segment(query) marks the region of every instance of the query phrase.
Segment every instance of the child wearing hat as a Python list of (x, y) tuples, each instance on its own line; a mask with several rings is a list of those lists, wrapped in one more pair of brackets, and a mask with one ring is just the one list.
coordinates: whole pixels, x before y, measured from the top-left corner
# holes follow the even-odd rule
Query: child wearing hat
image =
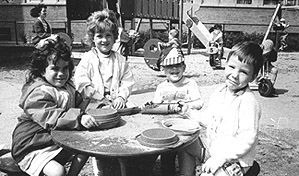
[(160, 70), (161, 63), (165, 58), (168, 53), (174, 48), (175, 48), (181, 52), (181, 43), (179, 39), (178, 40), (179, 35), (179, 31), (176, 29), (171, 29), (168, 34), (168, 37), (169, 41), (164, 43), (165, 42), (159, 42), (157, 43), (159, 48), (163, 51), (161, 55), (160, 59), (159, 59), (157, 64)]
[[(174, 111), (179, 113), (186, 114), (192, 109), (200, 110), (203, 106), (203, 102), (196, 82), (193, 79), (185, 77), (183, 74), (186, 69), (185, 59), (182, 53), (177, 48), (173, 48), (161, 63), (162, 68), (167, 79), (163, 82), (158, 85), (155, 94), (153, 102), (156, 103), (175, 103), (179, 102), (182, 106), (182, 108), (176, 107), (172, 107)], [(172, 106), (177, 106), (176, 104)]]
[[(188, 78), (183, 75), (186, 69), (185, 59), (182, 53), (177, 49), (173, 48), (161, 63), (162, 68), (166, 76), (166, 80), (159, 84), (156, 90), (153, 102), (156, 103), (172, 103), (170, 109), (176, 113), (184, 114), (190, 116), (191, 111), (196, 111), (200, 110), (203, 106), (203, 101), (200, 94), (197, 84), (194, 79)], [(171, 173), (175, 170), (175, 162), (176, 153), (172, 153), (168, 154), (165, 154), (161, 156), (162, 175), (175, 175), (175, 173)]]

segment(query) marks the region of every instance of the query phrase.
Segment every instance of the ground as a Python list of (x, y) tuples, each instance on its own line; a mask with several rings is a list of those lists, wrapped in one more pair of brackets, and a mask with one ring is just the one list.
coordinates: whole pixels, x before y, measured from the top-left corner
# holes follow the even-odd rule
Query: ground
[[(257, 160), (261, 167), (261, 171), (259, 175), (264, 176), (297, 176), (299, 173), (299, 117), (298, 113), (299, 101), (299, 94), (298, 90), (299, 84), (299, 53), (279, 53), (278, 61), (274, 64), (279, 70), (276, 86), (278, 97), (264, 97), (260, 96), (255, 86), (251, 86), (259, 101), (263, 111), (263, 115), (260, 124), (260, 133), (258, 147)], [(16, 116), (20, 114), (21, 110), (17, 106), (21, 87), (24, 80), (25, 71), (28, 67), (28, 61), (15, 63), (1, 63), (0, 70), (0, 121), (1, 119), (0, 127), (1, 131), (0, 140), (0, 144), (3, 143), (10, 145), (11, 140), (10, 138), (12, 130), (16, 122)], [(199, 52), (193, 50), (192, 54), (186, 56), (187, 71), (185, 75), (196, 80), (200, 88), (204, 101), (207, 102), (210, 94), (213, 89), (223, 82), (223, 74), (224, 70), (214, 70), (210, 68), (206, 57)], [(137, 83), (134, 89), (134, 94), (140, 94), (154, 91), (158, 83), (164, 80), (163, 72), (157, 72), (150, 69), (144, 62), (143, 57), (129, 57), (129, 61)], [(81, 172), (81, 176), (89, 176), (93, 175), (90, 160)], [(159, 176), (159, 164), (155, 169), (155, 175)], [(151, 101), (149, 97), (144, 96), (143, 102)], [(0, 176), (5, 175), (0, 172)]]

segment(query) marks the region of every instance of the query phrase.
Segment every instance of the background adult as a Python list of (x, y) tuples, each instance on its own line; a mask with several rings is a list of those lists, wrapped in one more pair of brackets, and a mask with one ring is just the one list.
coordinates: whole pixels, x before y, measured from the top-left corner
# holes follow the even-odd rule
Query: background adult
[(32, 43), (37, 47), (35, 48), (40, 48), (43, 44), (44, 40), (42, 40), (51, 37), (57, 37), (54, 35), (52, 36), (52, 30), (50, 25), (46, 20), (45, 18), (47, 17), (47, 6), (43, 4), (38, 4), (33, 8), (31, 9), (30, 14), (33, 18), (37, 18), (36, 19), (33, 25), (33, 28), (32, 33), (33, 31)]

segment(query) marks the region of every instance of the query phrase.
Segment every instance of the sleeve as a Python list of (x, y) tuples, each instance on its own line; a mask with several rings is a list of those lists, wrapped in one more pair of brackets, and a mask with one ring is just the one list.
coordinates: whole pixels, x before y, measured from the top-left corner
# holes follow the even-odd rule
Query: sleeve
[(51, 130), (52, 129), (79, 129), (81, 128), (80, 121), (81, 115), (81, 110), (78, 108), (71, 108), (67, 110), (59, 107), (56, 100), (49, 93), (44, 91), (37, 87), (34, 91), (29, 94), (24, 105), (24, 111), (32, 120), (36, 122), (45, 129)]
[(170, 41), (165, 43), (161, 43), (161, 45), (163, 48), (167, 48), (170, 47), (176, 43), (172, 40), (170, 40)]
[(156, 103), (161, 103), (163, 101), (162, 98), (162, 92), (163, 88), (162, 88), (161, 84), (159, 84), (156, 89), (154, 96), (153, 102)]
[(230, 160), (237, 159), (243, 156), (250, 151), (257, 141), (258, 131), (259, 120), (261, 115), (261, 111), (259, 105), (256, 100), (251, 98), (250, 100), (246, 100), (242, 101), (240, 105), (238, 114), (239, 118), (239, 122), (238, 123), (239, 127), (235, 136), (232, 136), (224, 138), (216, 143), (215, 144), (216, 147), (218, 145), (222, 147), (217, 147), (218, 149), (212, 154), (215, 156), (226, 159), (227, 161)]
[(190, 88), (191, 102), (187, 104), (189, 105), (191, 109), (195, 109), (199, 110), (203, 107), (204, 103), (200, 94), (199, 88), (197, 84), (194, 80), (192, 80), (190, 86)]
[(35, 24), (34, 22), (33, 29), (37, 36), (38, 37), (41, 39), (48, 37), (52, 34), (48, 33), (47, 34), (43, 27), (41, 22), (37, 21)]
[(74, 80), (76, 88), (77, 91), (82, 94), (83, 98), (89, 98), (93, 96), (95, 92), (95, 89), (91, 79), (92, 70), (91, 66), (92, 67), (88, 61), (88, 53), (85, 53), (78, 65), (77, 64), (76, 70), (74, 76)]
[(132, 72), (127, 61), (125, 61), (124, 64), (124, 70), (121, 78), (120, 79), (120, 84), (119, 88), (118, 95), (119, 96), (125, 99), (126, 101), (131, 94), (133, 87), (135, 83), (134, 77)]

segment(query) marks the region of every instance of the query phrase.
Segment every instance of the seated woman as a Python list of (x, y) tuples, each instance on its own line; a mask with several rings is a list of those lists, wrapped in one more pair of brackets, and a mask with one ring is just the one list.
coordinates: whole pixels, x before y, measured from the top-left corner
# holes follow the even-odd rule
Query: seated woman
[(43, 46), (45, 39), (50, 38), (56, 39), (57, 35), (52, 35), (52, 30), (50, 25), (45, 19), (47, 15), (47, 6), (43, 4), (38, 4), (33, 8), (31, 9), (30, 14), (32, 17), (37, 18), (37, 19), (33, 25), (33, 29), (32, 31), (33, 33), (32, 42), (35, 46), (37, 48), (41, 48), (41, 46)]

